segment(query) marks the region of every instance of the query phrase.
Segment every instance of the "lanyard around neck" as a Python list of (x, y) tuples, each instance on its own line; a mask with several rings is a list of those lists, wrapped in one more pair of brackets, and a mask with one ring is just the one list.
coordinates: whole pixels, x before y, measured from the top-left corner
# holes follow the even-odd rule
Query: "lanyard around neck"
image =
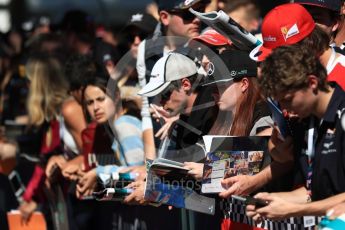
[(307, 150), (306, 153), (308, 157), (308, 165), (307, 174), (306, 187), (308, 191), (308, 193), (311, 197), (311, 185), (313, 170), (313, 161), (315, 154), (315, 147), (316, 141), (315, 124), (315, 120), (312, 116), (309, 123), (308, 136)]

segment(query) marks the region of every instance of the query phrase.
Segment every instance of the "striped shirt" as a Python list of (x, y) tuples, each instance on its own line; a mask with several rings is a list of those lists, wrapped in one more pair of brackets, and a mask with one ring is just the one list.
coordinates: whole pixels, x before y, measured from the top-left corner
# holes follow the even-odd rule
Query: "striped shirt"
[(129, 166), (136, 166), (144, 164), (144, 147), (142, 137), (142, 124), (140, 120), (136, 117), (127, 115), (123, 115), (114, 122), (114, 129), (116, 133), (116, 137), (113, 143), (112, 148), (118, 155), (117, 156), (120, 162), (120, 166), (115, 165), (97, 166), (96, 170), (98, 175), (103, 174), (109, 174), (117, 171), (124, 167)]

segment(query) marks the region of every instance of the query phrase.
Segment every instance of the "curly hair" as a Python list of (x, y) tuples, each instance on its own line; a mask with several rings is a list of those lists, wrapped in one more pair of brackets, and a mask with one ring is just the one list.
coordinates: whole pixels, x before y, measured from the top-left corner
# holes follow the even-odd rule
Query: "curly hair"
[(267, 96), (272, 96), (274, 97), (282, 93), (302, 89), (308, 87), (308, 75), (315, 75), (318, 79), (318, 86), (319, 90), (327, 92), (327, 73), (325, 69), (321, 64), (319, 60), (316, 56), (311, 54), (309, 50), (301, 50), (299, 45), (294, 45), (290, 46), (284, 46), (276, 48), (272, 53), (262, 64), (262, 76), (259, 81), (262, 92)]

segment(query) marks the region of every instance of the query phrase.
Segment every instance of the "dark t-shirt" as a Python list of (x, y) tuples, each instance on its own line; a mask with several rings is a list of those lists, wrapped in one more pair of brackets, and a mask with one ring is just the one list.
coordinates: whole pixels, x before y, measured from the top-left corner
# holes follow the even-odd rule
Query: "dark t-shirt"
[(338, 86), (336, 86), (325, 114), (324, 114), (322, 122), (317, 132), (317, 136), (315, 148), (315, 155), (312, 166), (313, 172), (311, 184), (312, 192), (312, 200), (320, 200), (340, 193), (345, 192), (345, 128), (341, 124), (341, 119), (344, 119), (345, 109), (345, 92)]
[[(313, 118), (315, 130), (315, 153), (312, 159), (312, 169), (311, 184), (312, 200), (320, 200), (340, 193), (345, 192), (345, 128), (341, 124), (341, 118), (345, 119), (345, 93), (339, 86), (335, 86), (335, 89), (321, 123), (317, 118)], [(308, 157), (306, 154), (307, 150), (308, 130), (312, 117), (304, 122), (304, 140), (299, 157), (300, 171), (305, 185), (308, 178)]]
[(201, 87), (200, 91), (199, 91), (193, 106), (191, 114), (188, 116), (181, 113), (180, 118), (172, 133), (172, 138), (175, 143), (172, 150), (168, 152), (166, 157), (174, 160), (182, 162), (187, 161), (192, 161), (197, 162), (203, 159), (205, 156), (204, 150), (200, 146), (195, 143), (201, 141), (203, 135), (207, 135), (214, 123), (217, 118), (218, 110), (218, 106), (216, 105), (212, 96), (212, 88), (208, 87)]

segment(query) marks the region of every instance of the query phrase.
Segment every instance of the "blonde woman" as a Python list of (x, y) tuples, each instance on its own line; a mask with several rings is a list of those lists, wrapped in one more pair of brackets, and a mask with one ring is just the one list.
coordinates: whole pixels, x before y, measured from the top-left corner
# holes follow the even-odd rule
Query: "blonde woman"
[(39, 128), (41, 136), (40, 153), (41, 159), (44, 159), (41, 164), (36, 165), (33, 175), (27, 186), (26, 190), (23, 196), (23, 202), (20, 204), (19, 209), (23, 215), (23, 219), (27, 220), (36, 208), (37, 204), (41, 197), (40, 191), (42, 187), (45, 178), (44, 173), (45, 162), (55, 153), (59, 153), (62, 152), (60, 137), (60, 125), (58, 121), (58, 117), (60, 113), (60, 109), (67, 96), (68, 85), (63, 77), (61, 65), (58, 60), (52, 57), (44, 55), (39, 55), (30, 59), (26, 66), (27, 76), (30, 80), (30, 84), (28, 102), (28, 106), (29, 126), (33, 128)]

